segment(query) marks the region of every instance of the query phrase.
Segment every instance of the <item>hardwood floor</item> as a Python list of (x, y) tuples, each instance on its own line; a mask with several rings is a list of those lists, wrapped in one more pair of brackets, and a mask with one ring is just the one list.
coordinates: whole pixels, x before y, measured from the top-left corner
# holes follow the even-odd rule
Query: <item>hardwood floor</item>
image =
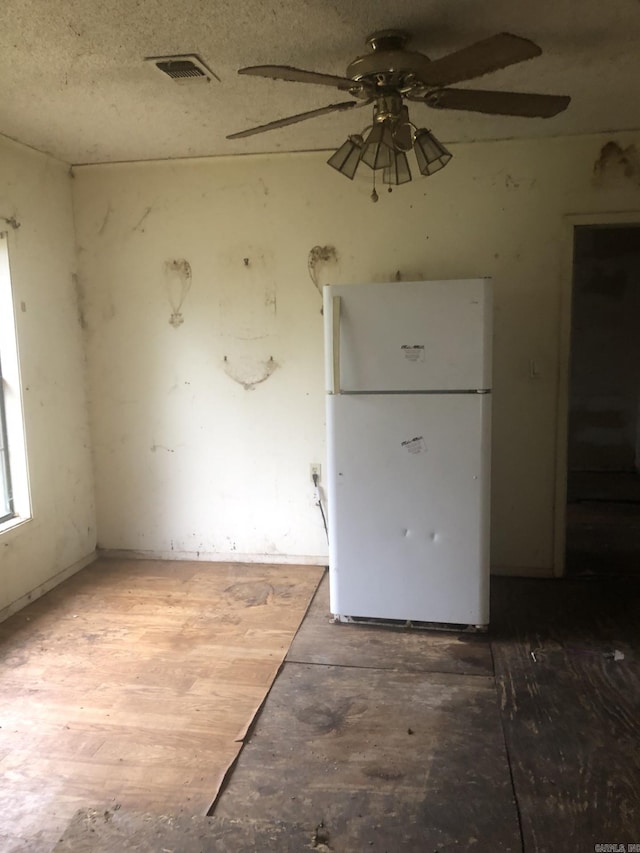
[(0, 851), (49, 852), (78, 808), (84, 806), (107, 810), (118, 805), (125, 809), (204, 816), (279, 668), (323, 572), (316, 567), (99, 560), (0, 626)]

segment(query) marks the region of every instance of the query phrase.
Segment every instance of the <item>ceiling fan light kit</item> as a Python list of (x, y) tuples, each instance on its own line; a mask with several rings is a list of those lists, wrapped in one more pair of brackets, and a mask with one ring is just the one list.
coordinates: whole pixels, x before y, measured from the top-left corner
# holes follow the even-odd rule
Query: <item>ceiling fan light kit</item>
[(386, 123), (376, 122), (364, 142), (363, 151), (360, 159), (373, 170), (383, 169), (391, 164), (391, 153), (394, 147), (393, 139), (390, 127)]
[(389, 166), (385, 167), (383, 171), (383, 183), (395, 186), (406, 183), (412, 180), (411, 174), (406, 154), (402, 151), (394, 150), (391, 155), (391, 160)]
[(420, 173), (424, 176), (428, 176), (433, 174), (443, 168), (449, 161), (452, 157), (451, 153), (444, 147), (428, 129), (421, 129), (416, 132), (414, 140), (414, 150)]
[(328, 164), (352, 181), (361, 161), (375, 172), (382, 169), (383, 183), (397, 185), (412, 181), (406, 153), (413, 147), (420, 174), (428, 177), (443, 168), (453, 156), (428, 129), (419, 129), (410, 121), (405, 99), (436, 109), (448, 109), (509, 116), (549, 118), (566, 109), (570, 102), (570, 96), (451, 88), (451, 84), (462, 82), (539, 56), (542, 52), (540, 47), (528, 39), (507, 33), (496, 34), (438, 59), (431, 60), (423, 54), (405, 50), (409, 34), (394, 30), (384, 30), (373, 34), (366, 40), (371, 52), (350, 62), (345, 77), (277, 65), (257, 66), (240, 69), (238, 73), (283, 80), (329, 86), (345, 91), (358, 100), (343, 102), (270, 122), (229, 136), (234, 139), (286, 126), (328, 113), (373, 104), (373, 124), (360, 134), (350, 135), (328, 160)]
[(353, 180), (363, 152), (364, 142), (362, 136), (355, 134), (348, 137), (339, 149), (326, 162), (349, 179)]
[[(326, 162), (349, 179), (353, 180), (360, 162), (363, 162), (373, 170), (382, 170), (384, 184), (398, 185), (412, 181), (411, 174), (405, 146), (399, 147), (395, 141), (393, 131), (388, 127), (378, 131), (375, 125), (364, 143), (361, 134), (350, 136)], [(446, 165), (453, 156), (426, 128), (415, 132), (413, 139), (413, 146), (419, 171), (424, 176), (432, 175)], [(375, 131), (375, 139), (370, 138)]]

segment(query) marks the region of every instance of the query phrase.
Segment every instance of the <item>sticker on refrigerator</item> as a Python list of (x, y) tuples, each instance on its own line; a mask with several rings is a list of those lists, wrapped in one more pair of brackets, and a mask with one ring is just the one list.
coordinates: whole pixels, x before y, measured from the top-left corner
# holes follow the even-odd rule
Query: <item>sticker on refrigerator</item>
[(413, 362), (425, 362), (425, 345), (416, 345), (403, 344), (401, 348), (405, 360)]
[(403, 441), (401, 447), (411, 454), (416, 454), (426, 452), (426, 446), (423, 436), (419, 436)]

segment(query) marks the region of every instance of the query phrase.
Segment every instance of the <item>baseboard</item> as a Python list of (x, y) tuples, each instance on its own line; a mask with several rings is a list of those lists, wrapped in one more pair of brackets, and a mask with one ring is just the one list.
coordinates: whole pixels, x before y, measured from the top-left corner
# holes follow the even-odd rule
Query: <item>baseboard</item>
[(262, 554), (244, 554), (236, 552), (203, 552), (146, 550), (106, 549), (99, 548), (96, 555), (101, 558), (112, 559), (186, 561), (219, 562), (230, 563), (300, 565), (327, 566), (329, 557), (325, 555), (314, 556), (302, 555)]
[[(310, 565), (327, 567), (329, 563), (329, 555), (317, 555), (247, 554), (235, 552), (205, 552), (121, 549), (97, 548), (97, 557), (109, 559), (189, 561), (259, 564)], [(495, 566), (491, 566), (491, 575), (536, 578), (551, 578), (555, 576), (550, 568)]]
[(95, 560), (97, 556), (96, 550), (92, 552), (56, 574), (29, 592), (25, 594), (12, 603), (6, 606), (0, 610), (0, 622), (2, 622), (19, 611), (44, 595), (52, 589), (76, 573), (80, 571)]

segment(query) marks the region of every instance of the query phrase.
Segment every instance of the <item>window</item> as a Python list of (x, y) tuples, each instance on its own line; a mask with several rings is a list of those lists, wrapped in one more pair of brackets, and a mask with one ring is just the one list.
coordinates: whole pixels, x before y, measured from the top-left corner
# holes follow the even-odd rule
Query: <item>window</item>
[(9, 260), (9, 236), (7, 232), (0, 232), (0, 531), (28, 518), (30, 513), (28, 482), (19, 364)]
[(14, 516), (14, 506), (10, 472), (8, 446), (6, 430), (6, 419), (4, 401), (4, 381), (2, 377), (2, 364), (0, 359), (0, 475), (0, 523)]

